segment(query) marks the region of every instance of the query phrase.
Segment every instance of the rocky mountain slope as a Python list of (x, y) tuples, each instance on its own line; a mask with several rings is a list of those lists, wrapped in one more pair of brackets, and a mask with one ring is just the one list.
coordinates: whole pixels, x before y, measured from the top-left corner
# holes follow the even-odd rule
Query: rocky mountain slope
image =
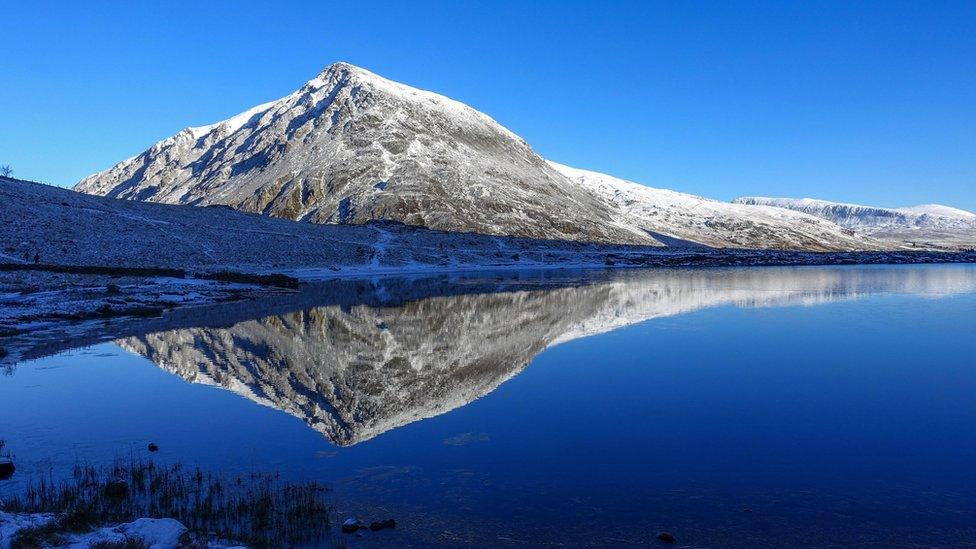
[(879, 242), (847, 232), (822, 219), (763, 208), (730, 205), (668, 191), (651, 189), (605, 176), (575, 170), (542, 160), (524, 141), (482, 113), (443, 96), (401, 85), (345, 63), (334, 64), (289, 96), (255, 107), (220, 123), (186, 129), (106, 171), (85, 178), (75, 188), (83, 192), (121, 198), (177, 204), (224, 205), (250, 212), (308, 222), (356, 224), (385, 219), (441, 230), (552, 239), (650, 245), (694, 243), (722, 247), (825, 251), (884, 248)]
[(450, 411), (485, 395), (518, 373), (544, 348), (653, 318), (680, 314), (720, 305), (753, 307), (821, 303), (880, 293), (947, 293), (971, 291), (976, 284), (976, 272), (968, 268), (941, 270), (911, 270), (783, 268), (777, 269), (631, 271), (608, 280), (580, 286), (431, 297), (392, 306), (324, 306), (234, 324), (230, 327), (181, 329), (122, 339), (117, 343), (188, 381), (218, 386), (300, 418), (336, 445), (352, 445), (403, 425)]
[(976, 214), (943, 205), (932, 204), (901, 208), (887, 208), (832, 202), (807, 198), (801, 199), (757, 197), (743, 197), (735, 200), (735, 204), (770, 206), (809, 214), (832, 222), (844, 227), (876, 238), (929, 247), (976, 247)]
[(615, 222), (611, 208), (560, 176), (523, 141), (484, 114), (446, 97), (394, 83), (352, 65), (335, 63), (287, 97), (250, 109), (228, 120), (208, 126), (188, 128), (108, 170), (83, 179), (75, 189), (87, 193), (165, 203), (201, 205), (220, 204), (255, 213), (317, 223), (362, 223), (372, 220), (389, 220), (441, 230), (556, 239), (655, 245), (655, 240), (638, 229)]

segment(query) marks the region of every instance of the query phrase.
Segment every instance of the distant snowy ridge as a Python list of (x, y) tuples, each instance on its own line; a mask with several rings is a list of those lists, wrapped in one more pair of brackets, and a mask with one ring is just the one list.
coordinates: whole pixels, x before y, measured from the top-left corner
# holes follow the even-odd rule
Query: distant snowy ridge
[(526, 142), (481, 112), (444, 96), (403, 85), (345, 63), (335, 63), (287, 97), (249, 109), (225, 121), (185, 130), (156, 144), (142, 154), (80, 181), (75, 190), (118, 198), (191, 205), (226, 205), (240, 210), (313, 223), (361, 224), (374, 220), (389, 220), (441, 230), (552, 239), (650, 245), (695, 243), (715, 247), (825, 251), (879, 249), (885, 245), (815, 218), (769, 209), (731, 205), (671, 191), (648, 188), (613, 178), (544, 161)]
[(882, 245), (818, 217), (764, 205), (732, 204), (674, 191), (654, 188), (596, 172), (577, 169), (549, 161), (552, 167), (595, 195), (613, 204), (619, 210), (617, 221), (638, 226), (643, 229), (675, 238), (715, 247), (766, 248), (818, 250), (853, 249), (878, 249)]
[(976, 245), (976, 214), (947, 206), (933, 204), (899, 208), (886, 208), (833, 202), (808, 198), (801, 199), (758, 197), (743, 197), (735, 199), (734, 203), (777, 207), (810, 214), (833, 222), (841, 226), (879, 238), (916, 242), (929, 240), (950, 245)]

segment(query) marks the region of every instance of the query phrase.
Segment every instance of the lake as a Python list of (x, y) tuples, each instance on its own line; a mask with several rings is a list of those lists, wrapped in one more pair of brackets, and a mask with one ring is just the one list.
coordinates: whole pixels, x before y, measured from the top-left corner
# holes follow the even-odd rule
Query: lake
[[(276, 472), (288, 479), (314, 479), (331, 486), (339, 517), (396, 518), (397, 529), (345, 537), (349, 546), (655, 546), (658, 532), (672, 532), (681, 547), (961, 546), (976, 539), (976, 265), (931, 265), (552, 272), (324, 282), (292, 295), (198, 310), (142, 334), (134, 324), (108, 324), (106, 332), (117, 339), (22, 362), (0, 377), (0, 435), (19, 466), (13, 478), (0, 484), (0, 500), (34, 478), (63, 475), (76, 463), (106, 464), (128, 456), (189, 464), (220, 472)], [(147, 443), (158, 443), (160, 452), (147, 454)]]

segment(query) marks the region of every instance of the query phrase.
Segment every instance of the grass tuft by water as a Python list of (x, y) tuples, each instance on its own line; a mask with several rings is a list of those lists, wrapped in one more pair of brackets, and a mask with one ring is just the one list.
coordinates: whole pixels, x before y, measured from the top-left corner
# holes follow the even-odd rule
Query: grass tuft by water
[(60, 482), (44, 479), (30, 483), (23, 492), (6, 500), (3, 510), (10, 513), (55, 513), (60, 517), (54, 525), (24, 531), (24, 541), (52, 539), (65, 533), (84, 532), (105, 524), (128, 522), (143, 517), (177, 519), (194, 534), (239, 542), (256, 547), (279, 547), (307, 543), (325, 538), (330, 530), (332, 507), (326, 501), (327, 489), (318, 483), (287, 483), (270, 474), (249, 474), (232, 477), (220, 476), (197, 469), (187, 469), (180, 464), (162, 465), (152, 462), (132, 461), (118, 463), (106, 468), (79, 465), (74, 467), (72, 477)]

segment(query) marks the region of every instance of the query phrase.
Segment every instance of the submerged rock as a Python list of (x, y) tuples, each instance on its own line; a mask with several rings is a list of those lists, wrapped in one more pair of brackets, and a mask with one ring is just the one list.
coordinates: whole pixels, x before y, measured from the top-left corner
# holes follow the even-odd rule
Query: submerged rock
[(344, 533), (355, 533), (361, 528), (365, 527), (363, 523), (359, 520), (354, 518), (348, 518), (342, 523), (341, 530)]
[(0, 457), (0, 480), (5, 480), (9, 479), (13, 475), (15, 471), (15, 467), (12, 460), (10, 458)]
[(371, 523), (369, 528), (373, 531), (376, 531), (389, 528), (395, 528), (396, 524), (395, 519), (387, 519), (385, 520)]
[(675, 536), (668, 532), (662, 532), (657, 535), (657, 540), (667, 543), (672, 544), (676, 542)]
[(149, 443), (148, 446), (148, 451), (151, 452), (158, 452), (159, 448), (157, 444), (153, 443)]

